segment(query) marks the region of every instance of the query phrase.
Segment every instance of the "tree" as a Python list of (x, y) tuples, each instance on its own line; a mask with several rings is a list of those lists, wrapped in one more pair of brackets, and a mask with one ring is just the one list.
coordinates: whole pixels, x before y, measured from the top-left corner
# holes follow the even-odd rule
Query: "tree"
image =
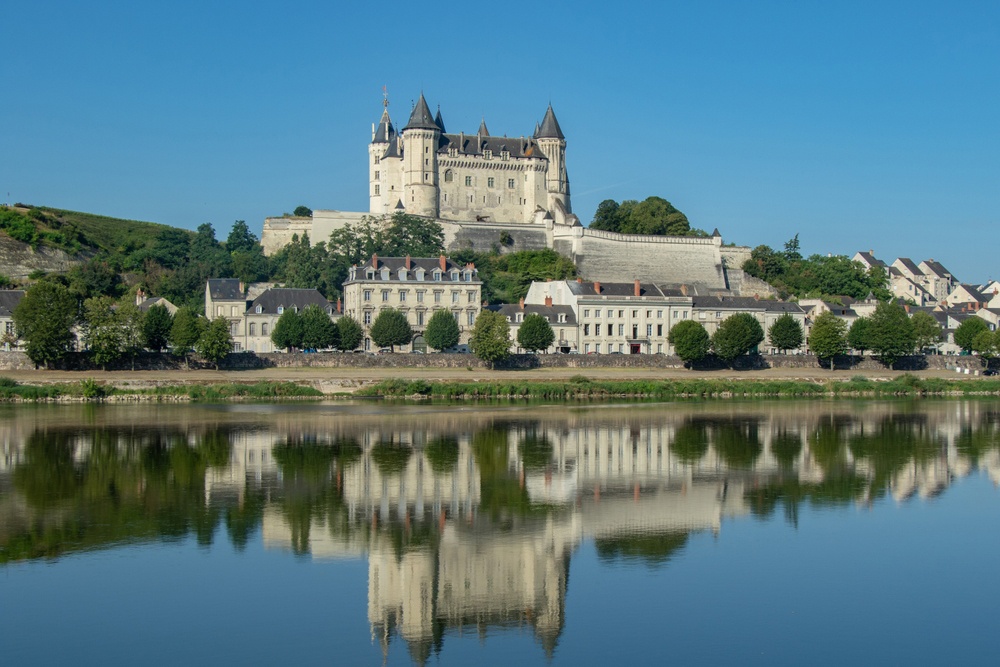
[(282, 313), (274, 327), (270, 337), (272, 342), (276, 348), (290, 351), (294, 348), (301, 348), (303, 344), (303, 324), (301, 316), (294, 308), (288, 307)]
[(234, 223), (225, 243), (226, 250), (231, 253), (242, 252), (248, 252), (258, 245), (258, 239), (250, 230), (244, 220), (236, 220)]
[(691, 230), (689, 222), (685, 215), (674, 207), (669, 201), (657, 196), (652, 196), (634, 206), (631, 211), (628, 220), (624, 221), (621, 228), (621, 233), (632, 234), (684, 236), (689, 234)]
[(320, 306), (313, 304), (305, 308), (301, 316), (302, 332), (301, 346), (305, 349), (320, 349), (337, 347), (340, 341), (339, 330), (330, 317)]
[(808, 340), (809, 349), (821, 360), (830, 359), (830, 371), (834, 370), (834, 361), (836, 356), (847, 352), (847, 330), (846, 323), (831, 312), (827, 311), (818, 316), (813, 324)]
[(974, 340), (972, 347), (973, 351), (980, 355), (987, 367), (990, 360), (1000, 355), (1000, 330), (993, 332), (986, 330), (979, 333)]
[(972, 353), (974, 346), (974, 341), (979, 334), (984, 331), (989, 331), (989, 327), (985, 320), (977, 316), (970, 316), (957, 327), (954, 334), (954, 340), (957, 345), (967, 353)]
[(915, 339), (915, 346), (918, 351), (921, 351), (936, 344), (941, 340), (942, 334), (942, 330), (940, 325), (936, 319), (931, 314), (922, 311), (914, 313), (910, 319), (913, 328)]
[(395, 346), (408, 344), (413, 339), (413, 331), (404, 314), (397, 310), (388, 307), (380, 312), (371, 326), (370, 333), (373, 342), (379, 347), (388, 347), (393, 351)]
[(217, 371), (219, 368), (219, 362), (227, 356), (233, 350), (233, 343), (230, 332), (230, 323), (226, 318), (218, 317), (212, 321), (199, 338), (195, 345), (196, 352), (215, 366)]
[(590, 229), (618, 232), (621, 227), (621, 221), (619, 215), (619, 206), (618, 202), (612, 199), (608, 199), (601, 202), (598, 206), (595, 212), (594, 217), (589, 226)]
[(425, 340), (428, 346), (439, 351), (453, 347), (458, 344), (460, 336), (459, 326), (454, 316), (448, 310), (438, 310), (433, 313), (427, 325), (424, 335)]
[(871, 351), (879, 357), (881, 362), (891, 368), (900, 357), (912, 354), (916, 341), (913, 325), (904, 307), (893, 301), (879, 303), (871, 317)]
[(152, 246), (151, 253), (152, 257), (161, 265), (168, 268), (178, 268), (188, 260), (191, 242), (191, 233), (180, 229), (167, 228), (160, 231)]
[(771, 343), (774, 347), (784, 352), (790, 349), (798, 349), (802, 344), (804, 339), (804, 335), (802, 327), (796, 319), (787, 312), (777, 318), (768, 330), (768, 336)]
[(188, 355), (199, 339), (205, 327), (205, 320), (201, 318), (190, 307), (181, 307), (175, 314), (171, 328), (169, 340), (174, 355), (183, 356), (185, 360), (185, 364), (188, 365)]
[(536, 313), (530, 313), (524, 317), (517, 333), (517, 342), (520, 347), (531, 352), (536, 352), (547, 349), (555, 339), (555, 335), (549, 322), (544, 316)]
[(356, 349), (360, 344), (364, 336), (364, 331), (361, 325), (354, 318), (345, 315), (338, 320), (337, 324), (340, 337), (340, 350), (349, 351)]
[(84, 316), (83, 339), (94, 362), (105, 371), (108, 364), (116, 361), (122, 356), (124, 343), (120, 324), (116, 316), (114, 299), (107, 296), (100, 296), (87, 299), (83, 305)]
[(313, 213), (311, 209), (303, 205), (301, 205), (294, 208), (293, 215), (297, 217), (311, 217)]
[(121, 338), (121, 355), (130, 359), (132, 370), (135, 370), (135, 359), (145, 346), (145, 338), (143, 332), (143, 326), (145, 315), (138, 307), (132, 299), (128, 299), (119, 304), (115, 312), (116, 319), (118, 324)]
[(148, 349), (159, 352), (167, 346), (173, 322), (173, 319), (166, 307), (162, 305), (154, 305), (147, 310), (142, 324), (143, 344)]
[(751, 313), (737, 313), (725, 319), (712, 337), (712, 347), (717, 356), (730, 364), (738, 357), (748, 353), (764, 340), (764, 332), (758, 320)]
[(801, 260), (802, 256), (800, 250), (799, 234), (797, 234), (784, 244), (784, 250), (783, 254), (786, 260), (790, 262), (793, 261)]
[(53, 363), (64, 358), (72, 348), (74, 337), (72, 329), (76, 318), (76, 301), (64, 286), (49, 281), (42, 281), (29, 288), (13, 312), (13, 321), (20, 338), (24, 340), (26, 353), (34, 364), (43, 364), (48, 368)]
[(491, 369), (495, 367), (496, 362), (505, 359), (509, 354), (510, 342), (509, 325), (505, 317), (497, 312), (489, 310), (483, 310), (475, 321), (470, 338), (470, 348), (477, 357), (490, 364)]
[(851, 348), (857, 351), (863, 356), (865, 351), (871, 349), (871, 320), (867, 317), (858, 317), (851, 325), (847, 335), (847, 341)]
[(670, 329), (668, 336), (668, 341), (674, 348), (675, 352), (689, 368), (693, 362), (703, 359), (709, 352), (711, 345), (710, 337), (704, 327), (699, 323), (692, 320), (683, 320)]

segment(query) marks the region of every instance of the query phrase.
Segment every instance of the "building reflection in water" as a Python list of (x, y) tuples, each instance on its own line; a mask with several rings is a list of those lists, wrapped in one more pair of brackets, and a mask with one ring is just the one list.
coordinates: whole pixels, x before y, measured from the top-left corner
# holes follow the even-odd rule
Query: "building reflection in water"
[[(980, 468), (1000, 484), (1000, 409), (995, 402), (927, 403), (780, 403), (719, 405), (459, 410), (440, 407), (401, 410), (348, 405), (256, 413), (232, 409), (208, 410), (174, 407), (85, 409), (13, 412), (0, 422), (0, 535), (5, 560), (32, 558), (193, 533), (207, 545), (221, 525), (239, 549), (259, 530), (265, 546), (315, 558), (368, 558), (368, 615), (373, 639), (386, 649), (395, 635), (403, 639), (418, 663), (441, 648), (446, 632), (485, 634), (494, 628), (530, 628), (549, 655), (562, 633), (570, 556), (581, 543), (592, 539), (603, 561), (636, 560), (654, 566), (667, 562), (695, 532), (719, 533), (725, 519), (782, 510), (794, 522), (802, 503), (867, 506), (887, 494), (897, 501), (937, 496), (955, 479)], [(143, 511), (145, 517), (116, 532), (109, 514)]]

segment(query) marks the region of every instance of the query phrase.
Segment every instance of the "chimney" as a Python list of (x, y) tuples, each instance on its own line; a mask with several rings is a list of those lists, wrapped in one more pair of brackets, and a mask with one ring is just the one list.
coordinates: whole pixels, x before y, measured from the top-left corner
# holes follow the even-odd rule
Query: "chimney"
[(336, 312), (338, 313), (342, 313), (342, 301), (340, 297), (338, 297), (336, 304)]
[(755, 301), (759, 301), (760, 298), (759, 293), (755, 293), (754, 296)]
[(596, 281), (594, 281), (593, 285), (595, 293), (596, 294), (600, 294), (601, 292), (601, 287), (600, 282)]
[(519, 306), (521, 310), (524, 310), (524, 306), (525, 304), (523, 296), (519, 301)]
[(372, 258), (372, 268), (377, 270), (378, 268), (378, 257), (376, 253), (373, 253)]
[(688, 296), (688, 287), (685, 283), (680, 286), (680, 291), (683, 296)]
[(408, 253), (405, 259), (405, 267), (407, 271), (411, 270), (411, 258), (409, 254)]
[(141, 287), (136, 293), (136, 306), (139, 306), (145, 300), (145, 295)]
[(552, 297), (550, 296), (546, 296), (544, 300), (545, 306), (547, 307), (551, 307), (553, 303)]
[(634, 282), (634, 296), (638, 297), (641, 296), (641, 291), (640, 282), (637, 278)]
[(578, 283), (582, 284), (583, 280), (581, 276), (580, 278), (579, 275), (576, 279), (577, 283)]
[(241, 294), (245, 295), (246, 293), (245, 285), (241, 280), (239, 283), (239, 290)]
[(440, 270), (445, 273), (447, 263), (445, 255), (441, 254), (439, 257), (439, 262)]
[(904, 309), (906, 313), (910, 313), (910, 305), (908, 304), (904, 304)]

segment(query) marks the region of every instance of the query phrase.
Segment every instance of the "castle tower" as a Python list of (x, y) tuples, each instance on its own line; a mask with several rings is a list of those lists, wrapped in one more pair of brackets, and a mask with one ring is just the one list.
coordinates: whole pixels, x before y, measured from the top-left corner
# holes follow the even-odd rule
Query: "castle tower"
[(422, 93), (402, 133), (403, 147), (403, 187), (404, 195), (403, 204), (407, 213), (435, 218), (439, 215), (437, 150), (440, 141), (441, 130), (430, 111)]
[(382, 158), (388, 151), (390, 144), (397, 142), (398, 138), (388, 113), (386, 100), (381, 118), (377, 126), (373, 126), (372, 140), (369, 146), (369, 153), (370, 213), (375, 214), (383, 214), (387, 212), (389, 195), (387, 183), (389, 182), (389, 170), (382, 163)]
[(566, 141), (550, 104), (542, 121), (535, 134), (539, 146), (545, 154), (549, 162), (546, 180), (546, 187), (548, 198), (548, 204), (546, 208), (554, 213), (558, 220), (560, 208), (556, 202), (561, 202), (561, 209), (566, 213), (571, 213), (569, 185), (566, 167), (565, 156)]

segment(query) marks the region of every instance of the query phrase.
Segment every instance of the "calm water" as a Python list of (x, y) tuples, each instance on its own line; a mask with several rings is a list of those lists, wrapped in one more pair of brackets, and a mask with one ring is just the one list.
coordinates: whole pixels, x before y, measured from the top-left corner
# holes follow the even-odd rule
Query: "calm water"
[(794, 402), (472, 408), (378, 404), (0, 408), (0, 650), (4, 664), (646, 664), (956, 664), (995, 662), (1000, 584), (995, 565), (1000, 548), (1000, 403), (992, 401), (852, 402)]

